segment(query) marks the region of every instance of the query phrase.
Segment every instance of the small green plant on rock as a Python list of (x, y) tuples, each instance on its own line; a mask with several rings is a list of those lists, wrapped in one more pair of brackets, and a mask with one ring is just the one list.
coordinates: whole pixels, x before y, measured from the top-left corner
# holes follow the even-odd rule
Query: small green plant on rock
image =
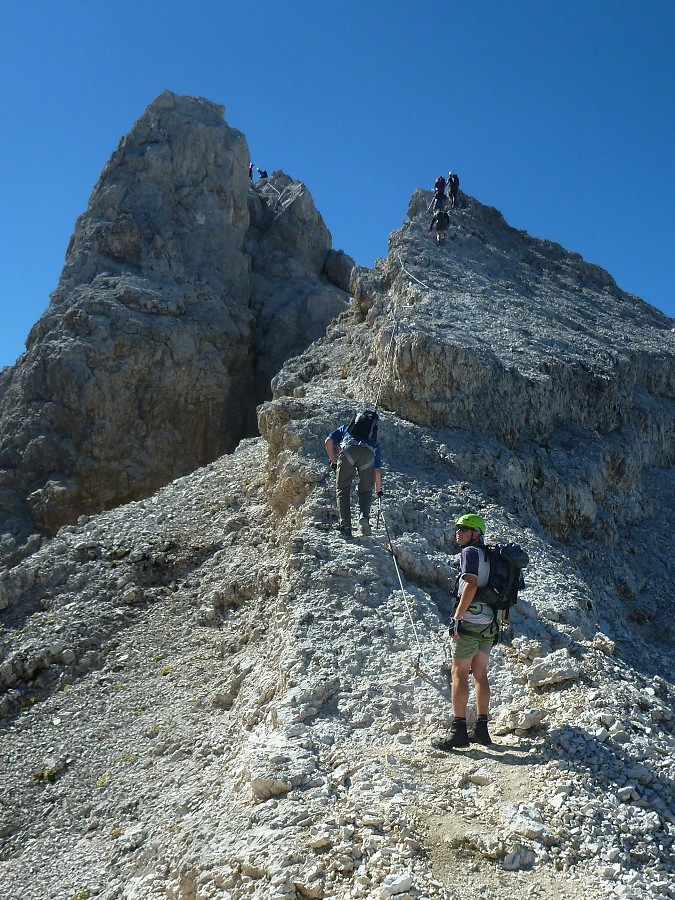
[(116, 759), (116, 763), (135, 763), (138, 759), (138, 754), (126, 753), (121, 755)]

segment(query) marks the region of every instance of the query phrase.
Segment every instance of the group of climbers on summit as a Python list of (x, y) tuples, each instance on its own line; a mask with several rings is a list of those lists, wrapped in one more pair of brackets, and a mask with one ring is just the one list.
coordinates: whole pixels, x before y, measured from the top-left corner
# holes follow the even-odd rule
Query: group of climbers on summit
[[(257, 167), (256, 170), (260, 179), (266, 179), (269, 177), (267, 171), (263, 169), (263, 170)], [(252, 162), (250, 162), (248, 170), (248, 175), (250, 180), (253, 181), (253, 171), (254, 167)]]
[(456, 173), (450, 172), (447, 179), (442, 175), (438, 176), (434, 184), (434, 194), (426, 211), (433, 210), (433, 217), (428, 231), (435, 230), (437, 243), (442, 244), (445, 240), (450, 222), (450, 218), (446, 208), (454, 209), (457, 201), (459, 188), (459, 178)]
[(451, 209), (455, 208), (458, 196), (459, 186), (459, 176), (455, 173), (449, 172), (447, 181), (443, 175), (439, 175), (434, 182), (434, 194), (428, 208), (433, 210), (444, 209), (448, 204)]

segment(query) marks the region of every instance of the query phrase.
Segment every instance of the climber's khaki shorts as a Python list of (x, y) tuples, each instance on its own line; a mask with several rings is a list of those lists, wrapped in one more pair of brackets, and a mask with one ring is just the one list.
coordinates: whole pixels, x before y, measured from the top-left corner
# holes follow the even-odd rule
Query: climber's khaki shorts
[(453, 658), (464, 659), (471, 659), (479, 650), (488, 656), (495, 641), (496, 635), (491, 629), (490, 624), (483, 631), (481, 626), (474, 632), (469, 632), (466, 625), (462, 628), (467, 629), (466, 633), (461, 633), (458, 641), (451, 639), (451, 654)]

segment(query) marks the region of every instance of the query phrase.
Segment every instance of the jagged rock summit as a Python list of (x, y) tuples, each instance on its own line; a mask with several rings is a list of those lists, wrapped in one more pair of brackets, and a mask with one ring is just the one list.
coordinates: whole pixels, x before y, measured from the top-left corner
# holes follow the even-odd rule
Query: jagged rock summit
[[(429, 192), (413, 196), (410, 219), (391, 239), (388, 258), (353, 276), (354, 305), (330, 325), (324, 338), (284, 365), (258, 415), (261, 435), (149, 497), (69, 526), (0, 576), (2, 725), (0, 886), (8, 896), (137, 900), (251, 898), (480, 900), (673, 897), (675, 740), (671, 611), (673, 500), (673, 322), (617, 288), (609, 276), (559, 247), (510, 229), (499, 214), (466, 196), (453, 214), (448, 243), (438, 248), (427, 233)], [(469, 508), (486, 516), (490, 541), (516, 539), (530, 553), (526, 590), (512, 618), (516, 637), (494, 649), (491, 661), (493, 746), (441, 755), (429, 743), (448, 723), (446, 630), (453, 571), (453, 521)], [(386, 530), (348, 543), (330, 529), (335, 517), (334, 479), (326, 464), (323, 437), (358, 406), (378, 400), (382, 417)], [(390, 550), (402, 572), (402, 592)]]
[(343, 271), (339, 288), (329, 280), (342, 256), (331, 251), (331, 237), (305, 186), (279, 172), (253, 187), (248, 177), (249, 153), (244, 135), (225, 124), (223, 107), (199, 98), (177, 96), (165, 90), (121, 141), (104, 169), (69, 244), (64, 269), (49, 308), (30, 332), (25, 355), (0, 377), (0, 459), (4, 478), (0, 514), (5, 521), (5, 553), (36, 526), (51, 533), (85, 513), (92, 513), (147, 494), (166, 482), (234, 449), (241, 437), (256, 433), (255, 405), (270, 396), (269, 380), (286, 358), (305, 348), (347, 304)]

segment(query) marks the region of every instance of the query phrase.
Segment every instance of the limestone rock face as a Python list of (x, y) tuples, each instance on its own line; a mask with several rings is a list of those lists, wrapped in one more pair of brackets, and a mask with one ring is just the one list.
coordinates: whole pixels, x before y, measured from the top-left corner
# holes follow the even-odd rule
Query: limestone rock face
[(348, 295), (322, 275), (332, 240), (305, 187), (279, 172), (261, 191), (250, 184), (247, 171), (249, 156), (245, 137), (223, 121), (223, 108), (204, 99), (178, 96), (166, 91), (155, 100), (121, 142), (104, 169), (68, 247), (64, 270), (47, 311), (31, 330), (25, 355), (0, 378), (0, 519), (5, 519), (3, 549), (7, 552), (37, 525), (50, 533), (86, 514), (150, 493), (161, 485), (233, 449), (242, 436), (256, 433), (255, 405), (270, 396), (269, 380), (286, 358), (304, 349), (348, 303)]
[(463, 194), (460, 207), (452, 211), (447, 242), (439, 247), (428, 233), (428, 192), (418, 191), (411, 199), (408, 220), (390, 238), (389, 256), (372, 270), (355, 268), (352, 281), (356, 302), (355, 322), (341, 320), (318, 345), (286, 364), (274, 383), (278, 395), (299, 394), (305, 382), (340, 385), (344, 395), (371, 404), (376, 397), (385, 409), (438, 435), (439, 453), (449, 477), (488, 482), (510, 507), (557, 538), (577, 542), (580, 557), (592, 556), (588, 543), (599, 537), (618, 551), (609, 571), (599, 571), (598, 597), (605, 591), (600, 582), (612, 581), (625, 597), (635, 601), (630, 614), (649, 619), (655, 614), (642, 589), (651, 576), (662, 588), (653, 599), (662, 608), (670, 591), (657, 563), (650, 565), (650, 576), (620, 550), (624, 540), (633, 541), (637, 522), (667, 569), (666, 534), (673, 509), (670, 467), (675, 457), (675, 333), (672, 320), (634, 296), (620, 290), (609, 274), (549, 241), (535, 239), (507, 225), (500, 213)]
[(324, 335), (327, 322), (346, 309), (345, 292), (349, 290), (349, 279), (354, 263), (346, 254), (331, 251), (331, 237), (305, 185), (275, 171), (270, 178), (261, 180), (249, 194), (250, 227), (247, 239), (251, 260), (251, 306), (256, 322), (253, 338), (257, 397), (262, 401), (271, 398), (270, 382), (285, 360)]
[[(485, 485), (521, 518), (571, 546), (581, 565), (587, 563), (595, 588), (584, 601), (591, 609), (603, 607), (610, 586), (629, 602), (621, 614), (645, 626), (662, 616), (669, 635), (670, 554), (667, 535), (675, 528), (672, 471), (675, 454), (675, 333), (672, 319), (618, 288), (609, 274), (549, 241), (538, 240), (508, 226), (500, 213), (465, 195), (452, 214), (447, 243), (439, 247), (427, 232), (429, 192), (418, 191), (411, 199), (408, 220), (390, 238), (389, 256), (372, 270), (356, 268), (351, 278), (357, 306), (353, 323), (344, 318), (329, 328), (326, 338), (286, 364), (273, 383), (279, 396), (338, 389), (347, 415), (353, 402), (374, 403), (433, 434), (448, 478)], [(411, 452), (396, 428), (387, 440), (394, 454)], [(632, 547), (636, 542), (651, 547), (646, 558)]]

